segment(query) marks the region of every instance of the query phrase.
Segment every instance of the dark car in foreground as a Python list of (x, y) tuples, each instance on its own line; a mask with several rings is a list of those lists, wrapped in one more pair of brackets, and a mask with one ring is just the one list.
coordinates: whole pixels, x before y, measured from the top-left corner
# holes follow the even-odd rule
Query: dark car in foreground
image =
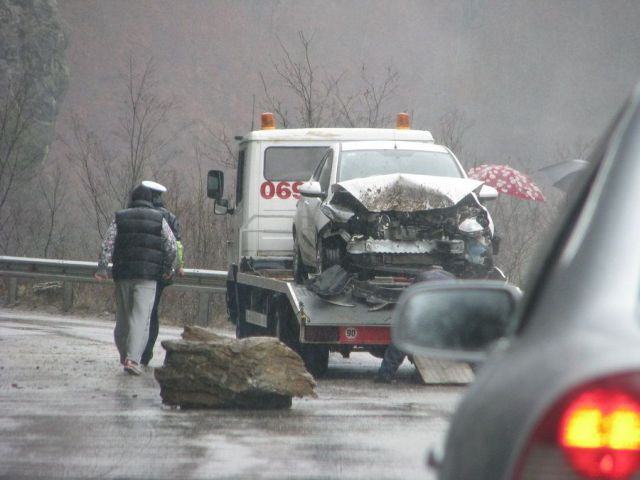
[(446, 357), (471, 362), (486, 360), (453, 416), (443, 452), (431, 452), (429, 462), (442, 480), (482, 479), (624, 479), (640, 477), (640, 90), (636, 90), (594, 151), (583, 184), (571, 190), (572, 201), (523, 298), (509, 285), (479, 281), (414, 286), (406, 291), (397, 308), (393, 334), (395, 344), (412, 354)]

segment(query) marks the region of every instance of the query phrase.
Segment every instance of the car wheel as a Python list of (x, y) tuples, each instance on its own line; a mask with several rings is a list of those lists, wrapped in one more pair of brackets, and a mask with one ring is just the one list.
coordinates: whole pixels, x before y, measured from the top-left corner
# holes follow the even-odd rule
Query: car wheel
[(316, 244), (316, 271), (319, 275), (325, 270), (335, 265), (341, 265), (341, 252), (339, 246), (333, 244), (336, 242), (329, 242), (326, 244), (321, 237), (318, 237)]
[(326, 268), (328, 268), (332, 266), (341, 264), (341, 252), (339, 246), (325, 246), (324, 253)]

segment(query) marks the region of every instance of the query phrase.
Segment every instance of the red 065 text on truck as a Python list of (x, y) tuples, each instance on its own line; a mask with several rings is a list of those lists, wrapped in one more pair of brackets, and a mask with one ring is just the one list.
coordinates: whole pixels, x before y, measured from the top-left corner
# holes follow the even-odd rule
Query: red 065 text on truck
[(263, 181), (260, 187), (260, 195), (262, 199), (269, 200), (275, 198), (286, 200), (290, 198), (299, 199), (300, 197), (299, 188), (303, 183), (302, 181), (292, 182), (283, 181), (279, 182)]

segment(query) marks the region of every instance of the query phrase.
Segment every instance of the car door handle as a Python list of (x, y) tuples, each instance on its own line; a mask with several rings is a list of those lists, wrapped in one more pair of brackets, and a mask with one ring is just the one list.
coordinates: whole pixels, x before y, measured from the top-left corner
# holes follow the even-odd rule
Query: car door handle
[(309, 204), (308, 200), (304, 200), (304, 205), (309, 205)]

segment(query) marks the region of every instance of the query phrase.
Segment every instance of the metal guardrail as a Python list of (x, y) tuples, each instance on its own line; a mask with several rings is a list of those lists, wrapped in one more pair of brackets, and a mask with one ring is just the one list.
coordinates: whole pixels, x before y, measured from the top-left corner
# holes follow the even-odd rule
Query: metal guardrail
[[(92, 262), (4, 256), (0, 256), (0, 277), (7, 278), (8, 300), (9, 305), (17, 301), (17, 278), (25, 278), (63, 281), (63, 311), (69, 311), (73, 304), (73, 283), (79, 282), (86, 283), (99, 283), (93, 276), (97, 268), (97, 262)], [(184, 277), (174, 276), (171, 288), (183, 289), (197, 291), (199, 296), (198, 311), (198, 325), (207, 325), (209, 320), (212, 301), (211, 294), (225, 292), (226, 286), (227, 272), (218, 270), (186, 269)]]

